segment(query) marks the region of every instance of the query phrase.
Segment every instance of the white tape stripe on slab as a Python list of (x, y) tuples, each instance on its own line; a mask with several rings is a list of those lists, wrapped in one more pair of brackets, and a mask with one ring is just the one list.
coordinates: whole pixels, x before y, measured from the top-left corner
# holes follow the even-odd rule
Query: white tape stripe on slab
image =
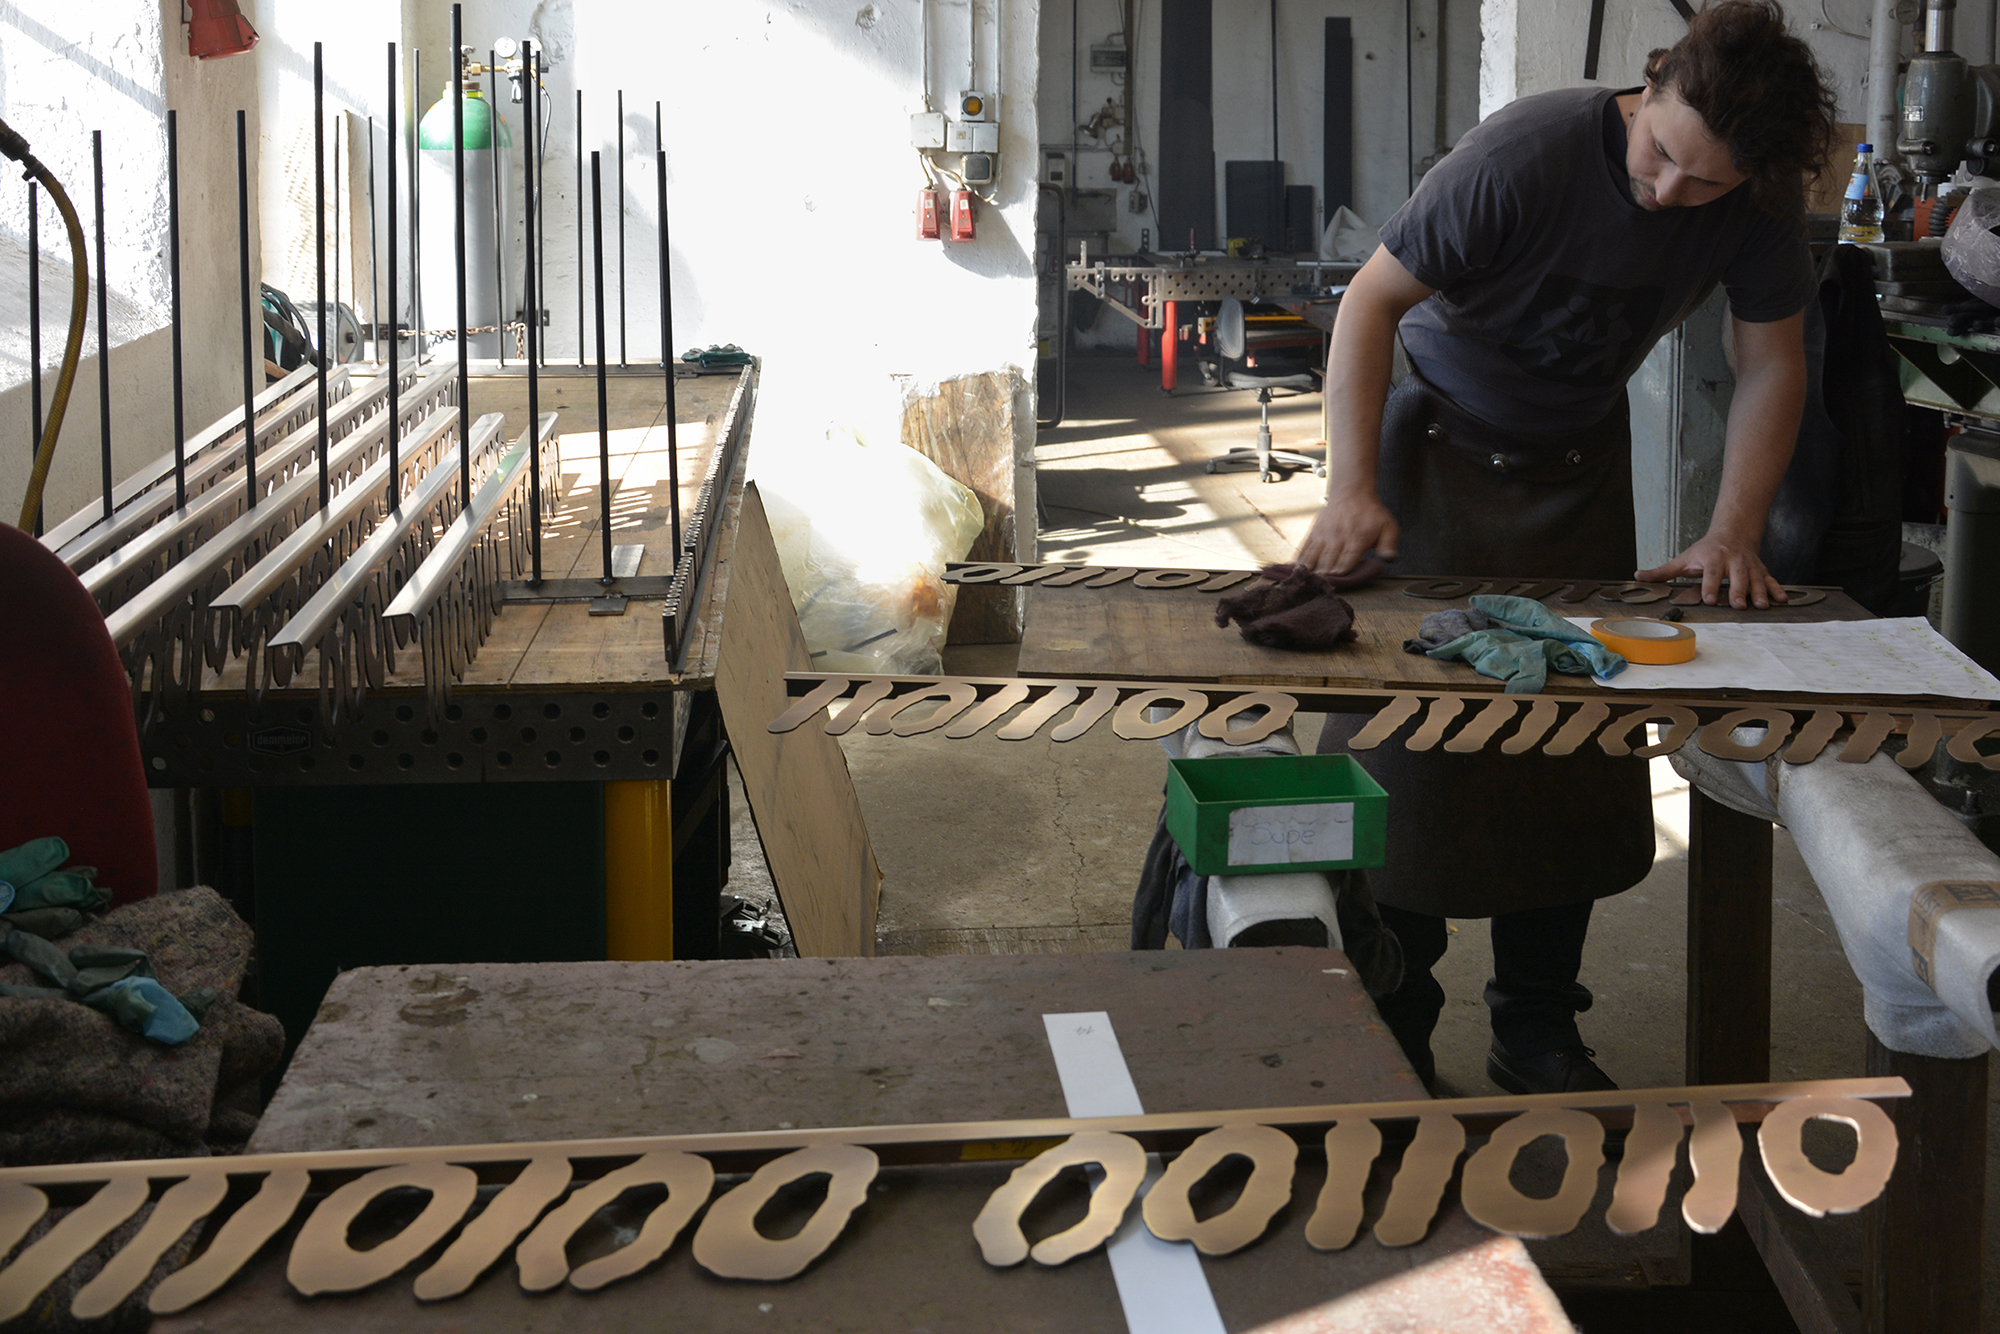
[[(1224, 1326), (1195, 1249), (1190, 1243), (1161, 1241), (1146, 1228), (1136, 1201), (1122, 1227), (1106, 1247), (1130, 1334), (1224, 1334)], [(1070, 1117), (1140, 1115), (1144, 1112), (1107, 1012), (1044, 1014), (1044, 1022)], [(1149, 1155), (1147, 1176), (1140, 1196), (1163, 1172), (1158, 1155)]]

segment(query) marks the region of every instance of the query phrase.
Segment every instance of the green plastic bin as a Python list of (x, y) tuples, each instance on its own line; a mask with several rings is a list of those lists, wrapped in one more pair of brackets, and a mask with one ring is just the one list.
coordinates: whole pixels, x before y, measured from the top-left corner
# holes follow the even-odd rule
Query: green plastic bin
[(1384, 863), (1385, 792), (1351, 756), (1342, 753), (1288, 756), (1228, 756), (1170, 760), (1166, 802), (1168, 830), (1197, 875), (1242, 874), (1376, 867)]

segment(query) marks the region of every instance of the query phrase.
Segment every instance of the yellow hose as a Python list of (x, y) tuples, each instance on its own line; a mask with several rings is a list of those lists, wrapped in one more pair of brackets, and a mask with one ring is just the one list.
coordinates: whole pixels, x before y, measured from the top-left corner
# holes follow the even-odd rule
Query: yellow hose
[(86, 320), (89, 285), (85, 236), (73, 205), (53, 175), (33, 156), (21, 157), (29, 175), (44, 184), (61, 215), (71, 244), (74, 274), (71, 319), (64, 356), (17, 526), (30, 531), (38, 510), (78, 366)]

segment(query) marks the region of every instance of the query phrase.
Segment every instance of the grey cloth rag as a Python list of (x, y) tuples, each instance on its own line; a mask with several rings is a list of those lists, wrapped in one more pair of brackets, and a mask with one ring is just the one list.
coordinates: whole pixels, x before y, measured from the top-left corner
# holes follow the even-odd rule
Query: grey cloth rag
[(1450, 608), (1425, 615), (1420, 623), (1417, 636), (1404, 641), (1403, 650), (1408, 654), (1423, 655), (1465, 635), (1488, 629), (1491, 623), (1485, 613), (1476, 608), (1466, 609)]

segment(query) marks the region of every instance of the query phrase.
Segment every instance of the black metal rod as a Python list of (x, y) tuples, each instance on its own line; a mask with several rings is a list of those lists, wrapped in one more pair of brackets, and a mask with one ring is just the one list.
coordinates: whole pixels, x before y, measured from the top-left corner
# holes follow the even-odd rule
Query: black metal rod
[(342, 159), (342, 142), (345, 137), (340, 115), (336, 110), (333, 150), (332, 195), (332, 248), (331, 269), (333, 314), (332, 337), (336, 361), (344, 361), (344, 337), (341, 330), (341, 264), (342, 206), (341, 201)]
[(330, 356), (327, 334), (327, 238), (325, 196), (325, 162), (322, 43), (314, 42), (315, 221), (317, 326), (317, 445), (318, 503), (322, 514), (328, 509), (330, 498), (328, 456), (330, 447), (328, 373)]
[[(524, 223), (525, 227), (524, 308), (527, 366), (528, 428), (526, 439), (529, 450), (530, 478), (529, 517), (532, 568), (530, 582), (538, 585), (542, 578), (541, 472), (540, 468), (538, 343), (540, 295), (540, 280), (535, 261), (539, 243), (536, 199), (536, 102), (539, 83), (538, 56), (523, 54), (529, 92), (524, 104)], [(521, 45), (524, 53), (529, 51), (528, 42)]]
[[(39, 185), (30, 179), (28, 196), (29, 312), (31, 410), (30, 461), (37, 455), (44, 429), (41, 356), (39, 257)], [(34, 521), (34, 535), (40, 536), (42, 528), (39, 506)]]
[(112, 452), (108, 321), (108, 285), (106, 277), (106, 250), (102, 132), (93, 130), (93, 183), (95, 203), (97, 286), (98, 373), (100, 397), (101, 466), (104, 516), (108, 521), (113, 511), (112, 491), (114, 483)]
[(376, 161), (373, 118), (371, 114), (366, 120), (368, 144), (368, 188), (367, 197), (369, 224), (370, 290), (371, 336), (369, 340), (371, 360), (379, 360), (381, 355), (380, 338), (380, 276), (376, 216), (377, 201), (376, 190)]
[(618, 189), (618, 280), (619, 302), (619, 363), (622, 369), (628, 365), (627, 345), (626, 290), (626, 221), (625, 128), (623, 89), (617, 92), (617, 167)]
[(420, 365), (424, 362), (426, 348), (424, 314), (422, 303), (422, 274), (420, 234), (421, 182), (419, 143), (420, 99), (422, 92), (420, 48), (412, 48), (412, 76), (409, 84), (408, 111), (410, 125), (408, 135), (408, 164), (410, 199), (410, 248), (412, 333), (414, 360)]
[(489, 161), (492, 169), (495, 279), (496, 285), (496, 352), (499, 366), (506, 366), (505, 337), (507, 323), (505, 307), (505, 240), (502, 222), (502, 195), (500, 173), (501, 162), (499, 137), (500, 127), (499, 75), (494, 51), (489, 50)]
[(255, 459), (255, 409), (256, 379), (262, 365), (253, 336), (253, 311), (260, 295), (252, 291), (249, 234), (250, 205), (245, 112), (239, 109), (236, 113), (238, 217), (239, 231), (239, 270), (242, 324), (244, 403), (244, 465), (247, 507), (254, 508), (257, 502)]
[[(397, 147), (394, 138), (397, 123), (397, 86), (398, 64), (396, 44), (390, 41), (387, 45), (387, 99), (385, 113), (385, 130), (388, 137), (386, 229), (389, 237), (387, 285), (391, 308), (391, 326), (388, 344), (388, 396), (387, 453), (389, 464), (387, 500), (392, 511), (400, 505), (400, 378), (399, 359), (400, 337), (400, 305), (397, 295), (397, 203)], [(378, 312), (377, 334), (379, 340), (380, 328)]]
[(177, 510), (186, 506), (185, 467), (185, 420), (179, 194), (177, 112), (170, 108), (166, 115), (169, 230), (170, 323), (173, 405), (172, 443), (174, 458), (175, 501)]
[(671, 290), (667, 198), (667, 159), (663, 146), (656, 150), (657, 171), (662, 368), (664, 377), (669, 457), (669, 500), (673, 559), (677, 567), (681, 548), (681, 527), (677, 436), (676, 381), (672, 348)]
[(452, 110), (455, 218), (454, 242), (458, 347), (458, 407), (460, 414), (460, 454), (461, 506), (469, 508), (471, 459), (470, 436), (472, 419), (469, 402), (469, 336), (467, 332), (468, 278), (466, 243), (466, 192), (464, 150), (464, 64), (462, 46), (462, 5), (454, 3), (451, 12)]
[[(536, 75), (529, 92), (537, 99), (537, 136), (530, 136), (529, 151), (536, 155), (538, 184), (532, 204), (536, 217), (537, 239), (533, 260), (537, 268), (536, 288), (538, 303), (545, 305), (547, 301), (546, 268), (546, 239), (547, 233), (544, 206), (546, 187), (545, 162), (543, 152), (548, 131), (546, 121), (539, 111), (539, 99), (542, 94), (540, 71), (540, 49), (538, 45), (534, 53), (534, 67)], [(541, 344), (543, 364), (547, 365), (548, 349), (546, 337)], [(536, 310), (536, 322), (540, 325), (542, 311)]]
[(592, 231), (595, 291), (596, 376), (600, 474), (600, 509), (603, 583), (609, 585), (613, 580), (611, 516), (611, 481), (608, 440), (608, 401), (605, 358), (604, 271), (600, 153), (593, 151), (590, 156)]
[(576, 154), (578, 261), (577, 270), (578, 333), (577, 363), (580, 368), (585, 366), (587, 354), (585, 315), (585, 292), (586, 278), (581, 260), (584, 228), (583, 119), (583, 92), (580, 88), (576, 92)]

